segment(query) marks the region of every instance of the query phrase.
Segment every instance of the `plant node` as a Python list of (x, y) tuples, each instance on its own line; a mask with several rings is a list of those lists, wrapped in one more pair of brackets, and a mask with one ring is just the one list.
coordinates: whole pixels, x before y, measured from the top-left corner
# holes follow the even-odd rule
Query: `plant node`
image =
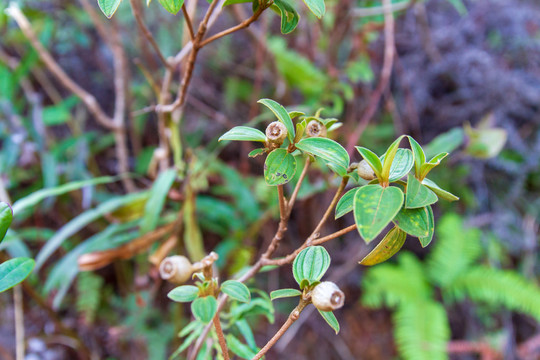
[(318, 309), (322, 311), (330, 311), (335, 310), (341, 308), (344, 304), (345, 297), (344, 294), (335, 283), (327, 281), (326, 282), (322, 282), (314, 287), (311, 296), (311, 300), (314, 306)]

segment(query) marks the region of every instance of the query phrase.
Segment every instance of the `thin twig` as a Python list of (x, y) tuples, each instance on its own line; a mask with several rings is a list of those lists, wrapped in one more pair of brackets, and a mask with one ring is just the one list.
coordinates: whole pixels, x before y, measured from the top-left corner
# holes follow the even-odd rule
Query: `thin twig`
[(288, 218), (289, 213), (287, 209), (286, 200), (284, 194), (284, 190), (283, 185), (278, 185), (277, 188), (278, 192), (278, 196), (280, 215), (280, 220), (283, 221)]
[(250, 17), (237, 25), (230, 28), (222, 31), (208, 38), (201, 42), (200, 46), (202, 47), (220, 38), (240, 30), (248, 27), (259, 18), (263, 11), (270, 6), (272, 2), (271, 2), (266, 6), (259, 6), (258, 10)]
[(377, 87), (371, 95), (367, 110), (365, 111), (356, 128), (348, 139), (346, 149), (349, 154), (351, 154), (365, 128), (374, 115), (382, 95), (389, 82), (392, 70), (395, 51), (394, 28), (394, 19), (391, 6), (391, 0), (382, 0), (384, 10), (384, 29), (385, 41), (383, 67), (382, 68), (379, 82)]
[(144, 22), (143, 17), (140, 10), (140, 4), (135, 0), (130, 0), (130, 3), (132, 10), (133, 15), (141, 32), (152, 46), (163, 64), (168, 68), (172, 67), (171, 66), (162, 53), (154, 37)]
[(302, 298), (296, 308), (291, 312), (286, 321), (278, 331), (256, 355), (252, 360), (257, 360), (261, 359), (280, 338), (299, 317), (302, 311), (310, 302), (305, 300)]
[(16, 348), (16, 360), (24, 360), (25, 354), (25, 341), (24, 316), (22, 298), (22, 290), (21, 285), (16, 285), (13, 289), (13, 294), (15, 313), (15, 326)]
[(26, 17), (17, 6), (12, 4), (4, 11), (13, 18), (18, 25), (25, 36), (29, 41), (49, 70), (57, 79), (63, 85), (80, 99), (101, 125), (109, 129), (114, 129), (116, 126), (113, 121), (102, 109), (94, 96), (81, 87), (67, 75), (41, 43), (37, 37)]
[(216, 312), (216, 314), (213, 319), (213, 323), (218, 337), (218, 341), (221, 348), (224, 360), (229, 360), (229, 356), (228, 349), (223, 332), (220, 321), (219, 316), (219, 312)]
[(306, 160), (304, 167), (301, 173), (297, 183), (294, 189), (289, 201), (287, 205), (288, 210), (286, 215), (290, 216), (293, 207), (300, 189), (302, 183), (307, 173), (308, 168), (310, 164), (310, 159), (309, 156)]
[[(184, 2), (184, 4), (182, 6), (182, 10), (186, 24), (187, 27), (192, 41), (195, 39), (195, 36), (193, 27), (191, 19)], [(134, 0), (130, 0), (132, 1)]]
[[(385, 6), (383, 6), (364, 8), (356, 8), (351, 11), (351, 17), (364, 17), (380, 15), (385, 13)], [(391, 4), (390, 11), (394, 12), (406, 10), (410, 7), (411, 0), (406, 1), (398, 2)]]

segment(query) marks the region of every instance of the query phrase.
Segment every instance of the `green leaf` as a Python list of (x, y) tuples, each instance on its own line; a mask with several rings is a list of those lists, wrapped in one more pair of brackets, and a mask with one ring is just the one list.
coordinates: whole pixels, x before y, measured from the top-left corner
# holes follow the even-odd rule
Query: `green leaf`
[(235, 4), (246, 3), (251, 3), (254, 1), (252, 0), (227, 0), (223, 3), (223, 7)]
[(419, 237), (419, 240), (423, 248), (428, 246), (432, 240), (434, 232), (434, 215), (431, 206), (427, 206), (428, 214), (428, 235), (424, 237)]
[(338, 143), (328, 138), (312, 137), (300, 140), (296, 145), (297, 148), (313, 155), (319, 157), (329, 163), (328, 166), (332, 168), (339, 176), (346, 176), (350, 160), (347, 151)]
[(265, 148), (259, 148), (251, 151), (248, 155), (248, 157), (252, 157), (253, 158), (263, 154), (267, 151), (266, 150)]
[(72, 182), (53, 188), (48, 188), (39, 190), (17, 201), (13, 205), (13, 213), (16, 214), (21, 212), (29, 207), (33, 206), (48, 197), (61, 195), (84, 187), (89, 186), (113, 182), (117, 181), (122, 178), (118, 176), (114, 177), (110, 176), (106, 176), (85, 180)]
[(13, 213), (11, 208), (8, 204), (4, 202), (0, 202), (0, 242), (3, 240), (12, 221), (13, 217)]
[(444, 199), (448, 201), (456, 201), (460, 198), (451, 193), (439, 187), (436, 183), (429, 179), (425, 178), (422, 180), (422, 184), (426, 186), (430, 189), (440, 198)]
[(130, 203), (138, 201), (148, 196), (147, 192), (142, 192), (140, 193), (134, 193), (111, 199), (102, 203), (94, 209), (90, 209), (82, 213), (64, 225), (57, 231), (53, 237), (48, 240), (37, 255), (36, 260), (36, 270), (38, 270), (44, 263), (62, 244), (66, 239), (73, 235), (86, 226), (104, 215)]
[(270, 109), (275, 115), (280, 122), (284, 124), (287, 130), (287, 134), (288, 138), (292, 143), (294, 139), (295, 135), (294, 125), (291, 118), (289, 114), (284, 107), (275, 101), (271, 99), (259, 99), (258, 103), (262, 104)]
[(279, 298), (283, 298), (301, 296), (302, 292), (296, 289), (280, 289), (271, 292), (270, 295), (271, 300), (274, 300)]
[(243, 302), (249, 302), (251, 298), (250, 292), (246, 285), (238, 281), (234, 280), (229, 280), (224, 282), (221, 286), (221, 291), (226, 294), (231, 298)]
[(141, 232), (144, 233), (154, 230), (156, 227), (168, 193), (176, 177), (177, 173), (176, 169), (168, 169), (160, 174), (152, 186), (149, 197), (145, 204), (143, 217), (141, 221)]
[(389, 181), (391, 168), (398, 149), (400, 143), (404, 136), (401, 136), (393, 142), (388, 148), (384, 155), (384, 160), (382, 165), (381, 176), (380, 180), (384, 182)]
[[(393, 163), (390, 170), (389, 179), (390, 182), (398, 180), (407, 175), (412, 168), (414, 164), (414, 160), (412, 152), (408, 149), (401, 149), (401, 148), (397, 150)], [(384, 154), (381, 160), (382, 162), (384, 159)]]
[(170, 13), (174, 15), (176, 15), (181, 9), (184, 2), (184, 0), (159, 0), (159, 3)]
[(437, 202), (438, 198), (436, 194), (431, 190), (420, 182), (413, 174), (409, 174), (407, 182), (406, 197), (405, 208), (410, 209), (415, 208), (419, 208), (427, 206)]
[(176, 287), (167, 294), (168, 298), (176, 302), (190, 302), (194, 300), (198, 297), (199, 292), (199, 288), (197, 286), (189, 285), (184, 285)]
[(406, 237), (406, 233), (396, 227), (395, 227), (388, 232), (380, 243), (367, 255), (362, 259), (359, 263), (363, 265), (370, 266), (378, 264), (383, 262), (389, 259), (401, 249), (405, 241)]
[(302, 289), (304, 287), (302, 283), (305, 279), (310, 284), (319, 281), (326, 272), (330, 264), (330, 256), (324, 247), (320, 246), (310, 246), (300, 252), (293, 262), (293, 276)]
[(204, 323), (207, 323), (211, 321), (215, 315), (217, 310), (217, 302), (215, 297), (211, 296), (204, 297), (198, 298), (193, 301), (191, 305), (191, 310), (196, 319)]
[(357, 146), (356, 148), (357, 150), (366, 162), (370, 165), (374, 172), (378, 179), (381, 179), (382, 165), (380, 158), (374, 153), (370, 150), (366, 148)]
[(234, 322), (235, 325), (246, 341), (247, 345), (254, 351), (258, 351), (258, 350), (253, 333), (250, 326), (247, 321), (248, 320), (242, 319), (241, 319)]
[(121, 2), (121, 0), (98, 0), (98, 3), (99, 7), (106, 17), (110, 19), (114, 14), (118, 8)]
[(304, 2), (308, 7), (313, 14), (319, 18), (321, 18), (325, 13), (325, 5), (324, 0), (304, 0)]
[(423, 208), (407, 209), (405, 208), (401, 209), (399, 213), (396, 216), (393, 221), (400, 229), (413, 236), (420, 237), (427, 237), (429, 234), (430, 221), (429, 216), (429, 211), (426, 206)]
[(281, 31), (283, 34), (287, 34), (291, 32), (296, 28), (299, 21), (299, 15), (295, 8), (286, 0), (274, 0), (274, 4), (270, 7), (274, 9), (277, 8), (277, 10), (281, 15)]
[(414, 158), (415, 174), (418, 177), (420, 177), (421, 170), (420, 172), (421, 167), (425, 162), (426, 161), (426, 157), (424, 152), (421, 146), (410, 136), (408, 136), (409, 143), (413, 153)]
[(465, 136), (464, 135), (464, 131), (461, 127), (457, 127), (435, 137), (431, 142), (424, 146), (425, 150), (426, 157), (433, 156), (438, 153), (445, 152), (451, 153), (453, 151), (463, 144)]
[(5, 291), (25, 280), (33, 270), (35, 263), (33, 259), (20, 257), (18, 258), (11, 259), (1, 264), (0, 265), (0, 293)]
[(384, 188), (378, 185), (367, 185), (360, 188), (355, 196), (354, 203), (354, 216), (358, 231), (362, 238), (368, 243), (374, 239), (392, 220), (400, 210), (404, 200), (404, 194), (398, 187), (388, 187)]
[(273, 186), (282, 185), (290, 181), (295, 174), (297, 165), (294, 156), (287, 152), (287, 149), (279, 148), (270, 153), (267, 157), (265, 164), (264, 176), (267, 184)]
[(340, 329), (339, 323), (332, 311), (325, 312), (327, 311), (324, 311), (318, 310), (320, 314), (323, 318), (328, 324), (335, 332), (337, 334), (339, 333)]
[(428, 162), (422, 165), (420, 171), (420, 179), (424, 179), (427, 175), (434, 167), (438, 166), (443, 159), (447, 156), (448, 156), (448, 153), (440, 153), (433, 158)]
[(356, 192), (360, 189), (358, 188), (353, 188), (345, 193), (340, 199), (337, 205), (336, 206), (335, 215), (335, 219), (339, 218), (348, 213), (352, 211), (354, 207), (354, 199)]
[(245, 359), (252, 359), (256, 354), (250, 347), (243, 343), (231, 334), (226, 334), (226, 340), (229, 350), (239, 357)]
[(266, 137), (264, 133), (257, 129), (245, 126), (238, 126), (231, 129), (220, 137), (218, 141), (230, 140), (241, 141), (251, 141), (266, 142)]

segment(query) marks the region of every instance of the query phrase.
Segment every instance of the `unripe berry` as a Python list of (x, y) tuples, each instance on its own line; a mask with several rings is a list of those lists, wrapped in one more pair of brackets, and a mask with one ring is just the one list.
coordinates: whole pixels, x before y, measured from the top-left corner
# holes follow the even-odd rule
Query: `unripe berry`
[(345, 297), (344, 294), (335, 283), (327, 281), (326, 282), (322, 282), (314, 287), (311, 294), (311, 300), (314, 306), (318, 309), (322, 311), (330, 311), (335, 310), (341, 308), (344, 304)]
[(358, 164), (357, 169), (358, 175), (362, 178), (369, 181), (374, 179), (377, 177), (376, 176), (373, 170), (366, 160), (363, 160)]
[(189, 260), (184, 256), (177, 256), (166, 257), (160, 264), (159, 271), (161, 278), (172, 283), (177, 284), (181, 284), (187, 281), (191, 276), (194, 270)]
[(325, 126), (320, 122), (316, 120), (311, 120), (308, 124), (306, 128), (306, 135), (309, 137), (326, 137), (327, 133), (327, 130)]
[(275, 122), (270, 123), (266, 129), (266, 136), (269, 142), (272, 143), (280, 145), (282, 144), (287, 136), (287, 129), (286, 129), (285, 125), (278, 121), (273, 121)]

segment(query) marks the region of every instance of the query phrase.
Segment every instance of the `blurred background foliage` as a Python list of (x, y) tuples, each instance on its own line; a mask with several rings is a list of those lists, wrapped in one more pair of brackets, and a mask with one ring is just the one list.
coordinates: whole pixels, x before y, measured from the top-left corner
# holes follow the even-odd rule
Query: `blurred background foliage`
[[(188, 158), (189, 190), (183, 200), (174, 196), (179, 184), (166, 172), (152, 175), (152, 156), (158, 145), (156, 114), (140, 110), (156, 102), (153, 87), (161, 67), (135, 29), (129, 6), (122, 4), (115, 16), (129, 60), (130, 89), (128, 125), (131, 176), (141, 192), (126, 195), (117, 175), (113, 135), (95, 122), (78, 99), (69, 94), (47, 71), (16, 25), (3, 11), (7, 3), (0, 4), (0, 198), (14, 204), (14, 224), (0, 247), (3, 255), (36, 257), (38, 270), (24, 284), (27, 351), (30, 359), (164, 359), (176, 350), (182, 341), (176, 336), (189, 320), (187, 310), (165, 298), (171, 286), (162, 283), (148, 258), (158, 247), (152, 243), (147, 250), (93, 272), (80, 272), (77, 261), (84, 253), (117, 248), (174, 222), (181, 212), (185, 229), (177, 250), (195, 260), (212, 249), (220, 255), (218, 269), (224, 277), (243, 271), (273, 234), (279, 213), (274, 193), (262, 180), (262, 159), (246, 157), (253, 145), (242, 143), (223, 147), (216, 139), (230, 127), (247, 123), (258, 128), (272, 119), (257, 106), (256, 99), (270, 96), (291, 109), (312, 113), (324, 106), (323, 116), (339, 118), (345, 125), (331, 135), (344, 143), (356, 128), (378, 82), (383, 60), (383, 21), (378, 0), (328, 0), (326, 16), (321, 21), (301, 10), (302, 21), (294, 33), (282, 37), (277, 16), (263, 16), (255, 26), (214, 43), (203, 51), (197, 64), (181, 127), (181, 138)], [(433, 172), (433, 180), (461, 198), (460, 202), (438, 204), (435, 217), (443, 213), (433, 246), (423, 250), (416, 242), (406, 241), (405, 252), (389, 262), (369, 269), (356, 264), (370, 250), (354, 232), (327, 245), (333, 259), (330, 277), (346, 291), (347, 305), (337, 313), (343, 330), (337, 337), (314, 316), (304, 316), (280, 341), (268, 358), (307, 359), (413, 359), (464, 358), (538, 359), (540, 355), (540, 320), (538, 224), (540, 213), (540, 7), (536, 0), (406, 0), (396, 3), (395, 58), (390, 86), (383, 94), (380, 108), (363, 132), (359, 143), (381, 154), (394, 136), (408, 132), (426, 147), (428, 155), (451, 150), (446, 166)], [(70, 76), (92, 93), (107, 112), (113, 110), (112, 56), (78, 1), (18, 1), (44, 44)], [(334, 185), (331, 173), (323, 165), (310, 175), (299, 196), (301, 201), (291, 220), (283, 255), (296, 248), (308, 234), (329, 198), (325, 190)], [(260, 293), (257, 302), (243, 313), (235, 335), (252, 348), (275, 332), (274, 317), (284, 319), (290, 302), (271, 303)], [(143, 14), (166, 57), (174, 55), (183, 39), (181, 17), (171, 16), (153, 1)], [(0, 294), (0, 357), (14, 350), (13, 304), (11, 296)], [(289, 267), (257, 276), (256, 287), (268, 291), (293, 284)], [(233, 24), (251, 9), (237, 4), (238, 10), (225, 12), (218, 22), (220, 29)], [(353, 222), (347, 215), (331, 226), (338, 229)], [(425, 349), (424, 341), (439, 345)]]

